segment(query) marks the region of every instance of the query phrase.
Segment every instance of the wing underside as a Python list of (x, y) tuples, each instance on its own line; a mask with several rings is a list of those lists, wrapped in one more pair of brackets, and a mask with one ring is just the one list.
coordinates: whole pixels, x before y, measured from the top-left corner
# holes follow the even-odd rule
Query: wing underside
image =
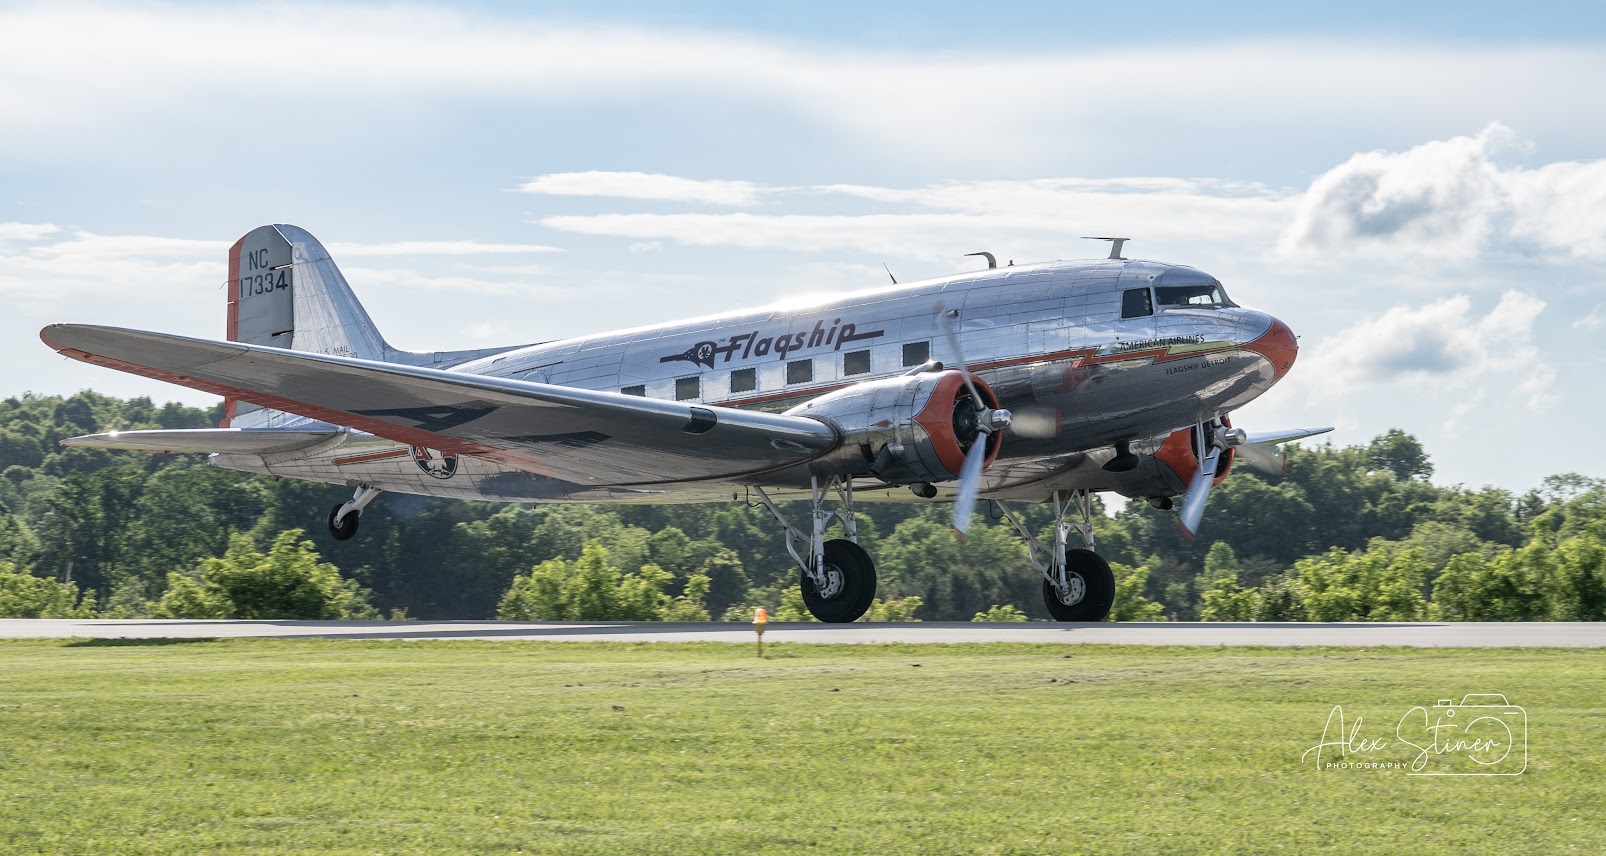
[[(738, 481), (755, 474), (808, 462), (838, 445), (835, 428), (810, 418), (656, 400), (619, 394), (242, 344), (91, 325), (53, 325), (41, 331), (41, 338), (58, 352), (83, 361), (223, 395), (408, 444), (487, 459), (512, 468), (587, 485), (644, 485), (691, 481)], [(159, 438), (154, 445), (180, 442), (175, 438)]]

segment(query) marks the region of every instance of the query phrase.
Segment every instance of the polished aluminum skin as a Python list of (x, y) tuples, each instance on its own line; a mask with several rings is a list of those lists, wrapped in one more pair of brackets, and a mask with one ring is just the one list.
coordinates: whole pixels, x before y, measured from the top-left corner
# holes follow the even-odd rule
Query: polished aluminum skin
[[(1233, 305), (1214, 278), (1191, 267), (1120, 258), (1010, 266), (854, 293), (813, 306), (761, 309), (526, 346), (470, 352), (409, 353), (387, 345), (321, 244), (302, 229), (281, 225), (253, 230), (232, 252), (230, 343), (83, 325), (54, 325), (41, 332), (48, 344), (71, 357), (223, 394), (235, 400), (228, 433), (125, 432), (72, 439), (70, 444), (111, 448), (213, 452), (216, 466), (404, 493), (513, 501), (703, 501), (741, 496), (744, 486), (764, 486), (777, 498), (793, 496), (819, 474), (851, 475), (860, 498), (919, 501), (904, 485), (933, 481), (945, 499), (967, 444), (952, 382), (945, 398), (935, 392), (956, 362), (942, 324), (948, 315), (970, 367), (1013, 422), (992, 436), (982, 497), (1043, 501), (1058, 491), (1112, 490), (1131, 496), (1174, 496), (1185, 491), (1194, 471), (1185, 460), (1160, 454), (1174, 433), (1228, 414), (1268, 390), (1291, 366), (1298, 347), (1289, 328), (1265, 313)], [(1143, 456), (1137, 469), (1119, 474), (1102, 469), (1121, 440)], [(251, 263), (289, 275), (284, 286), (260, 290)]]

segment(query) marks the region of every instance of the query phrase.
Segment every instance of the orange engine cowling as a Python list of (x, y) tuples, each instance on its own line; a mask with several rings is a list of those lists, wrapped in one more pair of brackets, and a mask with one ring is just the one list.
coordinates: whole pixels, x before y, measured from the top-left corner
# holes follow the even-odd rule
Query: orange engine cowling
[[(1186, 428), (1173, 431), (1154, 454), (1155, 458), (1172, 470), (1181, 481), (1184, 491), (1198, 473), (1202, 450), (1198, 449), (1194, 429)], [(1234, 458), (1234, 449), (1228, 448), (1223, 450), (1212, 486), (1219, 486), (1230, 472)], [(1230, 422), (1223, 418), (1223, 423), (1230, 427)]]
[[(815, 474), (861, 475), (870, 474), (892, 484), (944, 482), (958, 478), (971, 443), (988, 443), (984, 466), (990, 465), (1000, 450), (1002, 431), (983, 435), (976, 429), (977, 409), (961, 372), (951, 370), (862, 382), (828, 394), (786, 412), (790, 415), (808, 416), (837, 428), (843, 440), (837, 450), (809, 464)], [(998, 398), (984, 382), (972, 377), (984, 408), (997, 409)]]

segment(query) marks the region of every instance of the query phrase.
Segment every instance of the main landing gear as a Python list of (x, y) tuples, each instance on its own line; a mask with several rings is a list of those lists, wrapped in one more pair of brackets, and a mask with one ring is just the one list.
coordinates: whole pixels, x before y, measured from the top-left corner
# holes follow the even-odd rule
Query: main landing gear
[[(1003, 516), (1027, 543), (1029, 560), (1044, 576), (1043, 597), (1050, 615), (1057, 621), (1098, 622), (1107, 617), (1113, 604), (1115, 583), (1109, 564), (1093, 550), (1091, 494), (1087, 491), (1055, 491), (1052, 498), (1055, 511), (1054, 543), (1046, 546), (1000, 501), (994, 501)], [(1079, 534), (1083, 547), (1067, 549), (1068, 537), (1073, 530)], [(1074, 512), (1079, 519), (1071, 520), (1066, 517)]]
[[(784, 528), (786, 549), (801, 571), (801, 587), (805, 605), (814, 617), (824, 623), (849, 623), (861, 617), (874, 601), (877, 584), (874, 565), (867, 552), (856, 543), (856, 523), (853, 513), (853, 489), (851, 479), (832, 476), (822, 485), (818, 477), (811, 478), (811, 530), (806, 532), (792, 525), (761, 487), (752, 488), (763, 504)], [(841, 520), (846, 538), (825, 541), (824, 535), (833, 520)], [(840, 502), (840, 509), (830, 510), (825, 507), (833, 491)]]
[(358, 486), (351, 500), (333, 507), (329, 516), (328, 525), (330, 534), (334, 539), (342, 541), (352, 538), (356, 533), (362, 511), (371, 502), (381, 494), (380, 490), (364, 484)]

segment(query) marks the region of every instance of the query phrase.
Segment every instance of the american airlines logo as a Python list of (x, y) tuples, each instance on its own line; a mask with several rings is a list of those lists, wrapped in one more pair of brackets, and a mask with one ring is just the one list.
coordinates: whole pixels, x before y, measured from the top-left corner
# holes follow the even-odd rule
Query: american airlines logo
[(729, 363), (734, 359), (763, 358), (773, 355), (780, 360), (797, 351), (829, 346), (838, 351), (846, 345), (883, 336), (884, 330), (859, 332), (854, 323), (843, 324), (838, 317), (828, 327), (823, 320), (818, 320), (810, 331), (769, 336), (762, 336), (760, 331), (738, 334), (725, 339), (699, 342), (683, 352), (660, 357), (660, 363), (685, 361), (712, 369), (720, 362)]

